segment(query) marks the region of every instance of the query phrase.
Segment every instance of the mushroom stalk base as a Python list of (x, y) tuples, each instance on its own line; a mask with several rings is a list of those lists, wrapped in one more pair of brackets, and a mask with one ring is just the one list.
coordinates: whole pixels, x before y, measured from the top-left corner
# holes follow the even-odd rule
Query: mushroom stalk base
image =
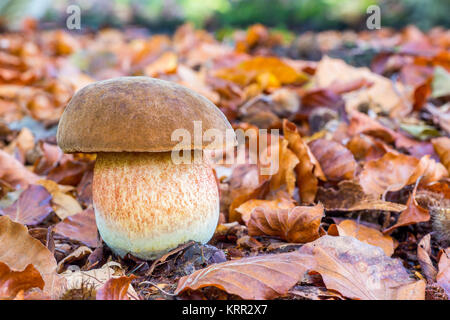
[(174, 164), (171, 159), (171, 153), (98, 153), (95, 165), (93, 183), (93, 199), (97, 225), (102, 238), (113, 251), (122, 257), (128, 253), (142, 259), (155, 259), (174, 248), (183, 243), (192, 240), (204, 243), (210, 240), (215, 230), (219, 215), (219, 194), (214, 174), (210, 166), (206, 162), (187, 164)]

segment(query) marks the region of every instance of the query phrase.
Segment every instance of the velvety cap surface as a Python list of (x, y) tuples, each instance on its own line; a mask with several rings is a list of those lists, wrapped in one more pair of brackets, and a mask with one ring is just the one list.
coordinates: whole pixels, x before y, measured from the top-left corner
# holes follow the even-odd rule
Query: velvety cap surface
[[(57, 135), (58, 144), (64, 152), (161, 152), (174, 150), (207, 149), (217, 149), (224, 148), (227, 138), (232, 145), (235, 141), (235, 136), (224, 133), (232, 127), (221, 111), (211, 102), (202, 96), (185, 87), (171, 82), (145, 77), (121, 77), (91, 84), (78, 91), (73, 97), (66, 108), (60, 120)], [(214, 132), (223, 134), (221, 139), (204, 140), (200, 147), (195, 143), (194, 134), (194, 121), (199, 121), (196, 132), (204, 133), (212, 128)], [(179, 134), (172, 140), (172, 133), (177, 129), (186, 129), (185, 133), (191, 135), (189, 139), (182, 139)]]

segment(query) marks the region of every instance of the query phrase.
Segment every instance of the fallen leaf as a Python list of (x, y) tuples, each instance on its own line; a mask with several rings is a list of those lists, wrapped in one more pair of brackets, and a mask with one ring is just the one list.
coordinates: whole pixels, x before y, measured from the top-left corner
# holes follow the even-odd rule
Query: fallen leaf
[(439, 180), (449, 174), (446, 170), (440, 163), (436, 163), (429, 155), (425, 155), (419, 160), (414, 157), (409, 156), (398, 153), (388, 152), (380, 158), (376, 160), (372, 160), (367, 162), (359, 176), (359, 181), (365, 193), (378, 197), (389, 191), (396, 191), (402, 189), (404, 186), (415, 183), (420, 176), (423, 176), (421, 182), (425, 184)]
[(435, 282), (437, 271), (432, 262), (430, 257), (431, 253), (431, 245), (430, 241), (432, 235), (428, 234), (422, 238), (418, 244), (417, 249), (417, 257), (420, 264), (422, 270), (428, 282), (433, 283)]
[(316, 240), (319, 236), (319, 227), (324, 213), (323, 206), (320, 204), (312, 207), (300, 206), (289, 209), (270, 209), (258, 207), (253, 210), (248, 224), (248, 231), (249, 235), (254, 236), (262, 235), (275, 236), (292, 243), (304, 243)]
[(30, 171), (11, 155), (4, 151), (0, 149), (0, 179), (4, 180), (14, 187), (25, 188), (34, 183), (40, 178)]
[(75, 250), (71, 253), (58, 262), (57, 268), (57, 272), (60, 273), (66, 268), (66, 265), (72, 263), (70, 262), (78, 261), (86, 257), (92, 253), (92, 250), (89, 248), (84, 246), (80, 246)]
[(8, 299), (12, 299), (16, 298), (21, 291), (24, 292), (34, 288), (38, 288), (42, 290), (44, 287), (44, 281), (39, 273), (32, 264), (27, 265), (23, 271), (15, 271), (11, 270), (7, 264), (0, 262), (0, 300)]
[(297, 175), (297, 184), (299, 191), (301, 201), (305, 203), (312, 203), (314, 200), (317, 192), (318, 182), (318, 177), (322, 180), (326, 180), (324, 173), (323, 173), (319, 163), (311, 152), (308, 146), (302, 139), (295, 124), (294, 124), (286, 120), (283, 121), (283, 133), (288, 142), (288, 146), (294, 153), (301, 162), (295, 168)]
[(136, 279), (137, 277), (133, 275), (128, 276), (122, 276), (118, 278), (111, 278), (101, 287), (97, 291), (96, 300), (129, 300), (128, 289), (130, 285), (132, 280)]
[(5, 215), (10, 217), (14, 221), (27, 225), (36, 225), (44, 221), (53, 211), (50, 202), (52, 198), (49, 192), (41, 185), (30, 185), (26, 190), (21, 193), (17, 201), (16, 201), (9, 207), (2, 210), (0, 208), (0, 215)]
[(37, 183), (45, 187), (52, 197), (53, 209), (57, 215), (60, 219), (64, 219), (70, 216), (72, 216), (82, 211), (83, 210), (81, 206), (76, 199), (69, 195), (65, 193), (67, 189), (70, 190), (73, 188), (66, 188), (59, 186), (56, 182), (49, 180), (39, 180)]
[(312, 256), (315, 264), (308, 269), (320, 274), (328, 290), (335, 290), (347, 298), (367, 300), (423, 300), (425, 296), (425, 282), (412, 280), (400, 261), (386, 256), (382, 249), (362, 242), (352, 237), (343, 237), (323, 236), (315, 241), (302, 246), (298, 253)]
[(278, 165), (279, 167), (276, 173), (270, 177), (270, 190), (277, 190), (282, 187), (285, 186), (287, 192), (292, 196), (295, 188), (295, 183), (296, 179), (294, 169), (298, 165), (299, 161), (297, 157), (288, 147), (288, 141), (284, 139), (280, 139), (279, 145), (279, 157), (278, 159), (279, 163)]
[(438, 266), (438, 272), (436, 277), (436, 281), (445, 291), (448, 296), (450, 296), (450, 248), (446, 248), (445, 250), (442, 250), (440, 256)]
[(439, 66), (435, 68), (432, 84), (432, 92), (431, 97), (436, 98), (450, 95), (450, 73), (442, 67)]
[(295, 207), (295, 205), (292, 200), (287, 199), (283, 197), (278, 197), (274, 200), (266, 200), (252, 199), (245, 202), (238, 207), (236, 211), (240, 213), (243, 221), (247, 224), (250, 219), (252, 211), (257, 207), (268, 209), (287, 209)]
[(334, 236), (346, 236), (353, 237), (365, 243), (375, 246), (380, 247), (389, 258), (394, 252), (394, 243), (393, 239), (389, 236), (385, 235), (378, 230), (359, 224), (353, 220), (343, 220), (337, 225), (331, 225), (328, 230), (328, 234)]
[(30, 236), (27, 229), (24, 225), (14, 222), (8, 216), (2, 216), (0, 219), (0, 243), (9, 245), (0, 246), (0, 262), (6, 263), (10, 268), (16, 271), (23, 271), (30, 263), (38, 270), (45, 282), (44, 292), (54, 297), (59, 295), (63, 283), (56, 274), (57, 263), (52, 253), (38, 240)]
[(342, 180), (344, 181), (338, 182), (337, 189), (329, 188), (319, 187), (316, 200), (323, 204), (326, 210), (335, 211), (349, 211), (374, 210), (400, 212), (406, 210), (406, 205), (380, 200), (372, 196), (365, 193), (360, 185), (354, 181)]
[[(120, 264), (116, 262), (110, 261), (98, 269), (94, 269), (87, 271), (73, 270), (67, 270), (60, 274), (67, 282), (65, 296), (71, 290), (75, 290), (79, 289), (83, 286), (90, 286), (93, 290), (97, 290), (106, 283), (109, 279), (124, 276), (124, 272)], [(137, 299), (138, 296), (132, 286), (129, 286), (128, 291), (129, 297), (133, 300)]]
[(300, 280), (308, 268), (304, 264), (310, 257), (301, 255), (297, 253), (284, 253), (280, 254), (266, 255), (247, 258), (215, 264), (203, 269), (198, 270), (190, 275), (182, 277), (179, 281), (175, 293), (178, 295), (187, 290), (197, 290), (209, 286), (213, 286), (232, 294), (237, 295), (244, 299), (249, 300), (273, 299), (285, 295), (292, 286), (293, 286)]
[(421, 222), (425, 222), (430, 220), (430, 215), (428, 210), (421, 207), (417, 202), (415, 198), (418, 185), (417, 183), (413, 191), (410, 196), (406, 205), (407, 209), (400, 214), (397, 221), (397, 223), (382, 232), (386, 234), (390, 233), (397, 228), (403, 226), (414, 224)]
[(92, 208), (88, 208), (88, 209), (67, 218), (55, 225), (54, 232), (70, 239), (78, 241), (92, 248), (98, 247), (99, 240), (95, 218), (94, 210)]
[(440, 137), (432, 140), (432, 142), (434, 149), (438, 155), (440, 159), (440, 160), (447, 170), (449, 173), (450, 171), (450, 138), (446, 137)]
[(333, 181), (338, 181), (346, 179), (349, 180), (353, 179), (357, 166), (357, 164), (351, 152), (346, 148), (337, 142), (323, 139), (316, 139), (308, 144), (311, 151), (320, 164), (321, 167), (327, 179)]

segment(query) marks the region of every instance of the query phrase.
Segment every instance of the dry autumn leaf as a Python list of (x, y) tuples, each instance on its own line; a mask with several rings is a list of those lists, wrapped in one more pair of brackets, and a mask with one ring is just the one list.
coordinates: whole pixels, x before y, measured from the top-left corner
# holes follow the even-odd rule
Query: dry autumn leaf
[(267, 209), (287, 209), (295, 207), (295, 205), (292, 200), (287, 199), (283, 197), (277, 198), (274, 200), (264, 200), (252, 199), (244, 203), (235, 210), (240, 213), (243, 221), (247, 224), (250, 219), (252, 211), (256, 208), (259, 207)]
[(128, 289), (130, 285), (132, 280), (136, 279), (137, 277), (133, 275), (129, 276), (122, 276), (118, 278), (111, 278), (101, 287), (97, 291), (96, 300), (129, 300)]
[(323, 206), (320, 204), (312, 207), (300, 206), (289, 209), (274, 209), (258, 207), (253, 210), (248, 224), (248, 233), (252, 236), (262, 235), (275, 236), (287, 241), (295, 243), (295, 242), (304, 243), (316, 240), (319, 236), (319, 228), (324, 212)]
[(436, 276), (436, 280), (439, 285), (444, 289), (447, 295), (450, 295), (450, 248), (446, 248), (446, 249), (441, 251), (438, 266), (438, 272)]
[(288, 142), (288, 146), (301, 162), (295, 168), (297, 175), (297, 184), (300, 196), (302, 202), (307, 203), (312, 203), (314, 200), (316, 195), (318, 184), (318, 177), (322, 180), (326, 180), (319, 163), (311, 152), (308, 146), (302, 139), (295, 125), (287, 120), (283, 120), (283, 132), (285, 137)]
[(387, 234), (391, 232), (399, 227), (414, 224), (421, 222), (425, 222), (430, 220), (429, 210), (422, 208), (415, 199), (418, 185), (417, 183), (415, 187), (408, 200), (406, 206), (407, 206), (406, 210), (401, 213), (397, 221), (394, 225), (383, 231), (383, 233)]
[(328, 289), (337, 291), (342, 295), (352, 299), (375, 300), (423, 300), (425, 296), (425, 282), (412, 280), (400, 261), (386, 256), (382, 249), (362, 242), (352, 237), (341, 237), (324, 236), (315, 241), (307, 244), (299, 250), (299, 254), (307, 254), (313, 257), (315, 265), (310, 266), (309, 270), (319, 273)]
[(54, 297), (58, 295), (63, 283), (56, 274), (56, 261), (52, 253), (38, 240), (30, 236), (26, 227), (18, 223), (14, 222), (7, 216), (0, 217), (0, 243), (9, 245), (0, 247), (0, 262), (6, 263), (10, 268), (19, 271), (24, 270), (30, 263), (38, 270), (45, 282), (44, 292)]
[(434, 266), (430, 257), (431, 253), (431, 236), (432, 235), (428, 234), (422, 238), (418, 244), (417, 249), (417, 257), (421, 267), (423, 273), (428, 282), (432, 283), (435, 282), (437, 271)]
[(442, 163), (446, 168), (449, 173), (450, 171), (450, 138), (446, 137), (440, 137), (432, 140), (433, 145), (434, 149), (438, 155)]
[(365, 194), (360, 185), (354, 181), (342, 180), (344, 181), (338, 182), (337, 189), (329, 188), (319, 187), (316, 200), (323, 204), (326, 210), (349, 211), (372, 210), (390, 211), (399, 212), (406, 210), (406, 205), (380, 200), (370, 195)]
[(36, 225), (44, 221), (53, 211), (50, 202), (52, 198), (49, 192), (41, 185), (30, 185), (26, 190), (21, 193), (17, 201), (13, 203), (10, 207), (0, 210), (0, 215), (5, 215), (10, 217), (14, 221), (27, 225)]
[(64, 192), (74, 189), (73, 188), (61, 186), (55, 182), (50, 180), (39, 180), (37, 183), (45, 187), (52, 197), (53, 208), (56, 214), (60, 219), (64, 219), (70, 216), (72, 216), (82, 211), (82, 208), (78, 201), (71, 196)]
[(0, 178), (8, 183), (14, 187), (19, 186), (17, 187), (25, 188), (34, 183), (40, 178), (25, 167), (17, 160), (12, 156), (6, 152), (0, 149)]
[(300, 255), (296, 253), (284, 253), (280, 254), (266, 255), (235, 260), (212, 265), (204, 269), (199, 270), (190, 275), (183, 277), (179, 280), (175, 294), (180, 294), (187, 290), (196, 290), (210, 286), (214, 286), (231, 294), (237, 295), (244, 299), (272, 299), (286, 294), (291, 287), (301, 279), (307, 268), (304, 264), (308, 257)]
[(34, 288), (43, 289), (44, 287), (44, 281), (39, 273), (32, 264), (27, 265), (23, 271), (15, 271), (11, 270), (7, 264), (0, 262), (0, 300), (9, 299), (13, 299), (17, 297), (20, 292), (24, 292)]
[(353, 179), (357, 168), (357, 164), (351, 152), (346, 148), (337, 142), (323, 139), (316, 139), (309, 143), (308, 145), (315, 157), (318, 161), (327, 179), (333, 181), (339, 181), (347, 179), (349, 180)]
[(389, 257), (393, 254), (394, 250), (394, 243), (393, 239), (389, 236), (385, 235), (378, 230), (359, 224), (353, 220), (343, 220), (337, 225), (334, 224), (330, 226), (328, 230), (328, 234), (334, 236), (348, 236), (353, 237), (365, 243), (375, 246), (380, 247), (385, 253)]
[(55, 233), (62, 235), (66, 237), (80, 242), (90, 247), (94, 248), (98, 246), (99, 240), (95, 218), (94, 210), (92, 208), (88, 208), (88, 209), (67, 218), (57, 224), (54, 229)]

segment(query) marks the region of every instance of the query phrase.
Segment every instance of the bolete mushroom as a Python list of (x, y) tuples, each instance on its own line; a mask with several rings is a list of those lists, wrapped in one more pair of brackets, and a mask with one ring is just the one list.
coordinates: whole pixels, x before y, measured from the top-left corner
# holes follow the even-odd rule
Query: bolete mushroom
[[(230, 135), (231, 125), (221, 111), (211, 102), (202, 96), (184, 87), (171, 82), (144, 77), (122, 77), (90, 84), (76, 93), (67, 106), (60, 120), (57, 135), (57, 143), (65, 153), (97, 153), (93, 181), (93, 202), (98, 230), (106, 244), (117, 254), (123, 257), (127, 252), (141, 259), (153, 259), (189, 240), (205, 243), (212, 237), (219, 217), (219, 195), (214, 173), (208, 161), (201, 157), (201, 161), (177, 164), (172, 159), (173, 151), (188, 152), (192, 150), (219, 149), (235, 142), (234, 133)], [(223, 133), (224, 139), (215, 139), (211, 143), (194, 144), (194, 121), (201, 121), (201, 134), (210, 129)], [(180, 142), (173, 139), (172, 134), (176, 129), (183, 129), (193, 137)]]

